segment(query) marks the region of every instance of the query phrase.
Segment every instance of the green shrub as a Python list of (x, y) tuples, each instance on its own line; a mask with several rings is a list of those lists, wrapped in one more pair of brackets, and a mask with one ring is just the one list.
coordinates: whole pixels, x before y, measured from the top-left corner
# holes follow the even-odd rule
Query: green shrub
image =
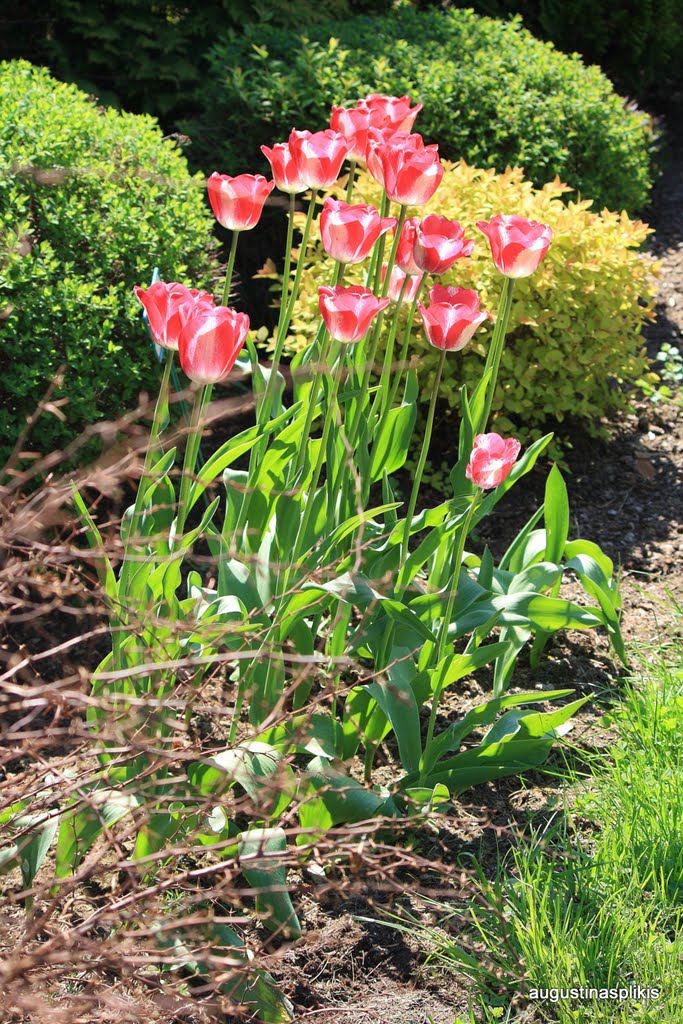
[(645, 117), (628, 111), (598, 68), (584, 66), (578, 57), (568, 57), (532, 37), (517, 21), (507, 23), (478, 17), (470, 11), (417, 10), (402, 6), (386, 16), (353, 18), (287, 31), (266, 26), (248, 26), (240, 38), (224, 35), (211, 50), (201, 119), (183, 126), (193, 138), (193, 155), (206, 169), (232, 173), (264, 167), (258, 146), (284, 140), (292, 127), (316, 130), (327, 125), (331, 103), (352, 103), (370, 91), (407, 94), (425, 104), (416, 126), (429, 142), (437, 142), (444, 157), (502, 171), (508, 166), (523, 166), (527, 177), (539, 187), (556, 175), (598, 206), (634, 212), (644, 206), (650, 185), (650, 131)]
[[(460, 164), (447, 164), (443, 181), (425, 210), (457, 219), (476, 244), (472, 258), (459, 260), (439, 281), (478, 290), (482, 308), (497, 312), (502, 279), (493, 266), (487, 241), (474, 224), (497, 213), (516, 214), (551, 225), (555, 237), (537, 273), (516, 282), (509, 331), (492, 412), (497, 413), (496, 429), (503, 433), (516, 427), (534, 428), (550, 420), (578, 419), (590, 434), (599, 433), (601, 418), (630, 404), (626, 389), (648, 369), (639, 332), (644, 322), (653, 318), (653, 260), (637, 250), (649, 232), (644, 222), (630, 220), (625, 213), (591, 212), (590, 201), (562, 203), (563, 187), (557, 180), (536, 190), (517, 168), (501, 174)], [(317, 326), (317, 287), (331, 280), (332, 265), (319, 243), (309, 254), (292, 328), (291, 351), (309, 344)], [(482, 326), (466, 350), (447, 359), (441, 389), (450, 407), (459, 407), (459, 386), (477, 384), (492, 332), (492, 322)], [(423, 395), (428, 401), (439, 353), (426, 342), (418, 315), (410, 353), (419, 355), (419, 378)], [(360, 176), (356, 200), (380, 204), (379, 186), (365, 173)], [(344, 284), (363, 283), (364, 265), (346, 268)]]
[(185, 159), (171, 141), (164, 141), (153, 118), (102, 110), (74, 87), (56, 82), (46, 71), (22, 62), (0, 63), (0, 390), (5, 391), (0, 407), (0, 430), (5, 454), (60, 366), (65, 366), (64, 380), (54, 397), (69, 399), (62, 411), (67, 421), (49, 413), (40, 420), (33, 439), (43, 449), (64, 444), (89, 421), (119, 414), (134, 405), (141, 386), (156, 381), (153, 351), (142, 329), (139, 307), (131, 292), (134, 283), (147, 283), (156, 265), (164, 278), (205, 284), (212, 264), (207, 250), (213, 221), (204, 205), (201, 179), (188, 176)]
[(3, 0), (0, 16), (0, 59), (26, 58), (34, 63), (45, 63), (62, 80), (69, 81), (90, 92), (96, 93), (102, 102), (169, 119), (188, 114), (193, 107), (193, 95), (205, 75), (204, 56), (214, 40), (217, 26), (238, 33), (246, 23), (261, 22), (292, 26), (333, 17), (346, 17), (353, 11), (387, 9), (392, 0), (290, 0), (285, 4), (278, 0), (204, 0), (199, 10), (179, 0), (154, 0), (146, 5), (137, 0), (42, 0), (40, 17), (17, 0)]
[(586, 62), (599, 64), (610, 78), (629, 93), (638, 93), (668, 78), (680, 77), (683, 60), (683, 14), (680, 0), (622, 0), (618, 4), (611, 0), (466, 0), (461, 4), (455, 0), (454, 6), (473, 8), (480, 13), (504, 18), (514, 14), (521, 14), (526, 27), (538, 37), (552, 41), (558, 49), (568, 53), (579, 52)]

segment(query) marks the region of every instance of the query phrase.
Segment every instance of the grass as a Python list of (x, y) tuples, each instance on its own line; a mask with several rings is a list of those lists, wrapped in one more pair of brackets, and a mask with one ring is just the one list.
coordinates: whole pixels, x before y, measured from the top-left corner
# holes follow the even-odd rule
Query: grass
[[(680, 1024), (683, 1001), (683, 670), (683, 641), (671, 643), (665, 656), (637, 654), (638, 671), (624, 687), (623, 700), (611, 716), (618, 736), (609, 762), (603, 761), (588, 780), (570, 772), (568, 794), (575, 794), (563, 815), (532, 832), (499, 866), (493, 882), (479, 876), (480, 899), (468, 908), (469, 920), (463, 933), (462, 906), (430, 905), (440, 927), (422, 930), (430, 947), (429, 962), (472, 978), (479, 995), (467, 1021), (519, 1024), (553, 1021), (563, 1024)], [(618, 997), (540, 998), (532, 990), (581, 988), (626, 990)], [(659, 997), (648, 1000), (628, 989), (659, 989)]]

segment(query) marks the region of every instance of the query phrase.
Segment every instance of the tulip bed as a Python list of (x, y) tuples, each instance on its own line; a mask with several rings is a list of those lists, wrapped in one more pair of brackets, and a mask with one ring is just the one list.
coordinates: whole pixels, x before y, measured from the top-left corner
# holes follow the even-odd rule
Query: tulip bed
[[(496, 564), (489, 550), (477, 551), (472, 532), (534, 465), (552, 439), (547, 434), (522, 452), (519, 440), (487, 431), (516, 279), (533, 276), (552, 241), (549, 227), (505, 212), (480, 222), (481, 240), (466, 239), (459, 223), (440, 216), (408, 217), (434, 194), (444, 173), (436, 149), (411, 130), (419, 109), (402, 98), (371, 95), (348, 111), (333, 111), (333, 129), (297, 132), (267, 151), (274, 177), (211, 175), (208, 196), (218, 221), (234, 233), (221, 305), (207, 292), (160, 280), (136, 290), (153, 337), (166, 359), (141, 482), (122, 523), (123, 557), (116, 569), (82, 496), (74, 490), (74, 501), (96, 558), (110, 617), (112, 648), (94, 674), (88, 722), (100, 769), (60, 810), (59, 821), (34, 819), (13, 851), (29, 887), (54, 837), (58, 878), (73, 875), (102, 830), (126, 826), (134, 835), (129, 860), (150, 877), (181, 843), (239, 864), (265, 926), (285, 937), (300, 935), (300, 924), (281, 862), (289, 849), (305, 864), (319, 836), (337, 826), (380, 819), (391, 825), (417, 814), (423, 820), (469, 787), (539, 765), (585, 699), (572, 699), (573, 690), (510, 692), (515, 663), (526, 646), (535, 665), (551, 635), (561, 629), (606, 629), (618, 657), (625, 658), (619, 624), (620, 598), (612, 563), (594, 542), (570, 538), (566, 484), (556, 466), (549, 471), (544, 501)], [(290, 195), (289, 238), (275, 349), (271, 365), (260, 364), (246, 315), (226, 306), (239, 233), (254, 226), (274, 186)], [(300, 250), (305, 253), (320, 190), (335, 186), (345, 199), (327, 199), (320, 218), (323, 243), (336, 262), (332, 281), (318, 290), (321, 321), (316, 338), (293, 362), (294, 392), (290, 405), (279, 366), (297, 295), (302, 259), (290, 275), (295, 195), (311, 192)], [(462, 388), (459, 437), (454, 441), (449, 496), (434, 507), (420, 507), (420, 489), (434, 425), (440, 373), (490, 316), (496, 323), (481, 377), (474, 389)], [(418, 414), (419, 373), (398, 356), (399, 310), (407, 304), (409, 329), (417, 312), (439, 360), (409, 494), (397, 493), (396, 474), (406, 462)], [(199, 443), (213, 389), (236, 369), (251, 375), (256, 421), (198, 464)], [(178, 736), (191, 724), (193, 702), (213, 671), (227, 671), (231, 698), (224, 749), (177, 755)], [(475, 244), (488, 246), (501, 283), (497, 313), (481, 310), (476, 292), (432, 280), (467, 257)], [(164, 443), (174, 352), (196, 391), (179, 480), (173, 474), (178, 452)], [(492, 671), (490, 697), (443, 727), (439, 714), (445, 692), (485, 665)], [(258, 984), (238, 993), (265, 1020), (288, 1019), (265, 973)], [(384, 190), (380, 210), (353, 201), (356, 163), (363, 161)], [(387, 741), (396, 753), (392, 781), (376, 778), (377, 751)], [(363, 262), (367, 284), (344, 286), (345, 266)], [(566, 575), (584, 591), (586, 603), (569, 600), (560, 592)], [(236, 792), (249, 795), (251, 814), (230, 813)], [(213, 583), (198, 570), (200, 551), (210, 552)], [(242, 958), (240, 936), (223, 929), (235, 951)]]

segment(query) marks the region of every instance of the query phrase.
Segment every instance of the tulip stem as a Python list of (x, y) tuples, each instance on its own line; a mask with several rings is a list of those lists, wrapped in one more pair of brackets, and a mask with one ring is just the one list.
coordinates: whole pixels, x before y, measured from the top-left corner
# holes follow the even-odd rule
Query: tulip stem
[[(449, 587), (448, 600), (445, 613), (441, 623), (436, 653), (433, 664), (438, 666), (444, 655), (456, 598), (465, 545), (470, 529), (474, 512), (478, 504), (481, 492), (476, 488), (463, 523), (459, 531), (452, 559), (452, 571)], [(431, 769), (430, 748), (432, 744), (439, 702), (443, 689), (443, 673), (438, 673), (436, 681), (436, 686), (432, 699), (427, 733), (421, 767), (423, 775)]]
[[(277, 372), (292, 316), (303, 268), (305, 255), (312, 222), (317, 192), (314, 188), (311, 193), (307, 216), (303, 231), (291, 297), (288, 291), (291, 262), (295, 206), (295, 194), (290, 195), (289, 217), (282, 290), (274, 353), (268, 381), (262, 398), (256, 402), (256, 418), (257, 426), (262, 428), (270, 417), (272, 410), (272, 401), (277, 382)], [(255, 472), (260, 464), (268, 442), (267, 438), (252, 448), (250, 453), (246, 487), (233, 535), (235, 544), (247, 522), (253, 488)]]
[(479, 423), (475, 432), (475, 436), (485, 432), (490, 414), (498, 376), (512, 304), (514, 280), (508, 277), (504, 277), (499, 309), (484, 370), (484, 374), (491, 370), (491, 377), (488, 386), (485, 406)]
[(476, 486), (464, 521), (459, 531), (451, 562), (451, 569), (448, 601), (441, 625), (434, 664), (438, 663), (444, 655), (456, 597), (465, 544), (471, 527), (472, 519), (481, 495), (481, 490)]
[(156, 404), (141, 477), (138, 486), (129, 530), (125, 545), (119, 585), (119, 599), (124, 615), (126, 609), (131, 570), (131, 549), (137, 534), (144, 496), (146, 492), (153, 461), (157, 451), (157, 442), (162, 429), (162, 425), (167, 416), (169, 387), (175, 352), (171, 350), (163, 350), (166, 354), (163, 373)]
[(286, 317), (282, 325), (278, 327), (278, 334), (285, 338), (289, 329), (304, 267), (305, 259), (318, 191), (317, 189), (312, 189), (305, 223), (303, 229), (292, 290), (287, 306)]
[[(326, 371), (332, 345), (332, 341), (326, 328), (321, 324), (320, 334), (314, 344), (319, 344), (320, 352), (308, 400), (305, 423), (295, 466), (295, 473), (299, 472), (304, 466), (307, 445), (317, 405), (320, 388), (323, 376)], [(345, 269), (343, 264), (337, 262), (332, 281), (332, 287), (337, 286), (341, 280)]]
[[(412, 486), (404, 528), (399, 565), (399, 573), (403, 568), (407, 558), (412, 522), (422, 478), (428, 455), (433, 427), (440, 383), (446, 356), (446, 349), (441, 349), (431, 396), (422, 446)], [(406, 582), (401, 589), (398, 599), (402, 600), (408, 585)]]
[(407, 361), (407, 357), (417, 305), (427, 277), (427, 273), (423, 273), (414, 299), (409, 310), (401, 351), (388, 402), (389, 409), (393, 406)]
[(295, 465), (295, 475), (299, 473), (304, 466), (308, 442), (317, 404), (321, 381), (331, 352), (332, 340), (327, 329), (323, 328), (320, 339), (320, 353), (310, 393), (308, 397), (305, 422)]
[(382, 421), (387, 410), (387, 401), (389, 389), (389, 379), (393, 363), (393, 353), (403, 299), (409, 283), (410, 278), (406, 275), (395, 307), (394, 314), (386, 343), (382, 368), (380, 376), (380, 386), (375, 395), (369, 421), (374, 424), (377, 415)]
[[(292, 555), (290, 562), (286, 569), (282, 592), (286, 594), (292, 567), (299, 556), (301, 544), (305, 537), (312, 512), (314, 499), (323, 465), (325, 461), (328, 441), (332, 424), (338, 422), (338, 411), (337, 398), (344, 365), (344, 360), (340, 359), (338, 363), (337, 372), (333, 374), (331, 394), (328, 401), (324, 427), (316, 462), (305, 499), (303, 513), (293, 546)], [(328, 345), (328, 352), (332, 345)]]
[(350, 205), (352, 197), (355, 182), (356, 160), (351, 160), (349, 166), (349, 171), (346, 198), (346, 203)]
[(233, 274), (236, 252), (240, 231), (234, 230), (232, 234), (231, 244), (226, 272), (226, 275), (222, 298), (222, 306), (228, 306)]
[(264, 394), (257, 411), (257, 422), (260, 427), (264, 425), (271, 416), (271, 406), (276, 387), (277, 373), (282, 354), (286, 334), (284, 328), (286, 321), (289, 298), (288, 291), (291, 263), (291, 254), (293, 239), (293, 227), (295, 208), (295, 195), (291, 193), (288, 217), (288, 223), (282, 291), (274, 352), (269, 376)]
[[(385, 233), (383, 232), (379, 237), (374, 247), (366, 279), (366, 287), (370, 287), (377, 293), (379, 285), (377, 278), (377, 266), (379, 266), (379, 281), (381, 281), (381, 269), (385, 243)], [(386, 194), (383, 192), (380, 209), (380, 220), (388, 217), (390, 210), (390, 202)]]
[[(403, 298), (409, 282), (409, 278), (406, 274), (395, 310), (386, 344), (383, 364), (380, 379), (380, 385), (373, 402), (372, 408), (367, 421), (370, 430), (378, 419), (377, 429), (373, 431), (376, 439), (381, 438), (391, 407), (388, 401), (389, 380), (393, 363), (393, 352)], [(362, 500), (364, 508), (368, 500), (371, 483), (369, 475), (362, 483)]]
[[(360, 392), (356, 402), (354, 417), (348, 437), (353, 450), (355, 451), (357, 444), (365, 407), (364, 397), (368, 387), (375, 360), (384, 317), (384, 310), (380, 310), (374, 322), (361, 382)], [(392, 246), (387, 265), (385, 279), (379, 296), (385, 298), (389, 288), (391, 272), (393, 268), (403, 226), (407, 213), (407, 207), (401, 206)], [(375, 273), (375, 292), (377, 294), (381, 280), (382, 256), (380, 252), (377, 269), (379, 273)], [(369, 422), (365, 420), (365, 430), (369, 428)]]
[[(445, 361), (446, 349), (441, 349), (426, 422), (422, 447), (412, 486), (402, 540), (398, 572), (400, 580), (407, 558), (411, 527), (422, 477), (428, 454), (434, 422), (436, 405), (440, 381)], [(390, 655), (394, 629), (394, 625), (392, 621), (388, 626), (376, 659), (376, 667), (380, 669), (386, 667), (387, 659)], [(402, 602), (408, 587), (408, 581), (400, 589), (397, 595), (397, 600)]]
[(195, 396), (186, 446), (182, 474), (177, 516), (175, 537), (176, 541), (182, 536), (189, 510), (188, 505), (191, 484), (193, 479), (197, 456), (201, 438), (201, 422), (206, 408), (210, 400), (213, 384), (208, 384), (198, 390)]

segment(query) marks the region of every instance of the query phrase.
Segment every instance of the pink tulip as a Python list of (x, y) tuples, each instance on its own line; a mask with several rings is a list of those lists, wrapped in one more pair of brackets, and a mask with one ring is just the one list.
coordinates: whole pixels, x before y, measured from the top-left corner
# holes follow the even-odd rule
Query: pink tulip
[(389, 305), (389, 298), (378, 299), (370, 289), (355, 285), (347, 287), (339, 286), (319, 286), (319, 306), (325, 325), (334, 339), (346, 343), (355, 343), (362, 339), (368, 330), (374, 316)]
[(396, 131), (411, 132), (415, 119), (423, 106), (421, 102), (411, 109), (411, 102), (408, 96), (396, 97), (373, 93), (358, 102), (357, 106), (368, 110), (376, 117), (381, 118)]
[[(387, 290), (387, 294), (390, 300), (395, 303), (401, 301), (408, 304), (413, 302), (417, 295), (420, 286), (421, 276), (416, 276), (408, 275), (401, 270), (401, 268), (395, 265), (392, 269)], [(382, 283), (386, 278), (386, 272), (388, 264), (384, 263), (382, 269)], [(401, 294), (406, 278), (408, 282), (401, 300)]]
[(329, 130), (314, 132), (292, 130), (289, 139), (289, 146), (292, 156), (297, 163), (302, 177), (310, 188), (329, 188), (338, 178), (342, 165), (348, 154), (350, 147), (349, 143), (341, 133)]
[(286, 193), (293, 194), (305, 191), (308, 186), (303, 176), (300, 161), (293, 155), (288, 143), (277, 143), (272, 148), (262, 145), (261, 150), (270, 163), (275, 184), (278, 189)]
[(250, 326), (249, 316), (227, 307), (219, 306), (211, 310), (203, 309), (187, 321), (179, 336), (179, 353), (181, 366), (187, 376), (192, 380), (203, 385), (218, 383), (227, 377), (239, 354)]
[(445, 217), (431, 214), (417, 224), (414, 248), (414, 261), (422, 271), (437, 275), (446, 272), (459, 258), (471, 255), (474, 247), (474, 241), (464, 239), (464, 233), (460, 224)]
[(217, 221), (228, 230), (239, 231), (252, 229), (259, 220), (266, 200), (274, 186), (274, 182), (269, 182), (261, 175), (253, 175), (245, 174), (234, 177), (213, 172), (206, 183), (210, 203)]
[(215, 308), (213, 296), (206, 292), (188, 288), (181, 284), (158, 281), (146, 289), (135, 286), (134, 293), (143, 306), (147, 314), (151, 333), (154, 340), (161, 347), (172, 350), (178, 350), (178, 337), (187, 320), (199, 310), (211, 310)]
[(343, 135), (351, 147), (348, 154), (349, 159), (359, 162), (365, 163), (369, 128), (382, 128), (388, 123), (386, 118), (360, 105), (354, 108), (346, 108), (339, 106), (333, 106), (330, 121), (331, 129)]
[(385, 128), (385, 135), (374, 130), (369, 131), (367, 158), (369, 171), (384, 188), (389, 199), (406, 206), (423, 205), (433, 196), (443, 176), (444, 169), (438, 159), (438, 149), (436, 145), (425, 146), (420, 134), (398, 133), (388, 138)]
[(415, 217), (405, 219), (398, 244), (395, 261), (397, 266), (404, 272), (411, 275), (419, 275), (421, 271), (414, 258), (414, 250), (416, 235), (416, 228), (420, 222), (420, 218)]
[(488, 318), (489, 313), (480, 310), (479, 298), (476, 292), (468, 289), (435, 285), (429, 292), (430, 305), (426, 307), (420, 302), (418, 303), (428, 341), (436, 348), (451, 351), (458, 351), (464, 348), (472, 338), (480, 324)]
[(397, 133), (393, 127), (387, 125), (383, 128), (372, 128), (368, 132), (365, 158), (368, 170), (375, 180), (384, 187), (385, 182), (384, 175), (384, 165), (380, 153), (380, 149), (383, 145), (392, 141), (396, 144), (404, 142), (410, 138), (409, 133)]
[(495, 215), (489, 222), (477, 221), (477, 227), (488, 237), (495, 266), (505, 277), (516, 278), (527, 277), (534, 273), (548, 249), (552, 238), (552, 231), (550, 226), (513, 215)]
[(350, 205), (345, 202), (329, 198), (325, 202), (320, 218), (320, 226), (323, 244), (326, 252), (339, 262), (345, 264), (354, 264), (362, 262), (369, 254), (376, 241), (383, 233), (396, 226), (396, 218), (381, 218), (375, 207), (364, 204)]
[(513, 438), (504, 439), (496, 433), (476, 435), (473, 448), (466, 471), (466, 475), (478, 488), (487, 489), (496, 487), (507, 477), (519, 455), (521, 448), (520, 442)]

